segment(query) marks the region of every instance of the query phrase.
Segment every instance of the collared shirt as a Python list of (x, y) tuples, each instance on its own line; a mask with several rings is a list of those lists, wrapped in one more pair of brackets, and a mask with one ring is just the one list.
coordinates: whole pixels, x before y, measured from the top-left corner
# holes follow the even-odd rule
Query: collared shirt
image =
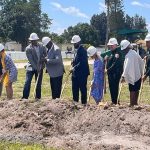
[(136, 81), (137, 81), (142, 77), (143, 73), (144, 66), (144, 62), (140, 56), (133, 50), (132, 49), (130, 50), (129, 51), (125, 57), (124, 66), (124, 68), (122, 76), (125, 78), (126, 82), (131, 84), (134, 85)]

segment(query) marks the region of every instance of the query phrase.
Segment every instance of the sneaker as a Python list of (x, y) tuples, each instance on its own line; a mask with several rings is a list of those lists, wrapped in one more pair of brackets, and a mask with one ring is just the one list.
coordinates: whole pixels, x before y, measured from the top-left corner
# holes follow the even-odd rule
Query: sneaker
[(28, 101), (28, 99), (24, 98), (22, 98), (18, 101)]
[(39, 102), (41, 100), (39, 98), (35, 98), (35, 102)]

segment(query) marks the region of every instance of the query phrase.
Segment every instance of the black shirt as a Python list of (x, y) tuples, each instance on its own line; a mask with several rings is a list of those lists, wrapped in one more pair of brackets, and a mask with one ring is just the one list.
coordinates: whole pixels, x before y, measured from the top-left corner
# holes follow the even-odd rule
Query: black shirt
[[(124, 58), (122, 53), (120, 49), (120, 47), (116, 48), (115, 50), (111, 51), (111, 54), (109, 58), (108, 57), (107, 68), (106, 66), (107, 70), (107, 73), (110, 74), (116, 74), (121, 75), (123, 71), (123, 64)], [(116, 54), (118, 54), (118, 58), (117, 59)]]

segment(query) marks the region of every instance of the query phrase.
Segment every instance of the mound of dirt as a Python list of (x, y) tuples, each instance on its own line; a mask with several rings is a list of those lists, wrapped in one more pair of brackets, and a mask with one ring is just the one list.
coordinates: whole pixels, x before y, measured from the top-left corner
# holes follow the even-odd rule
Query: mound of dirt
[(17, 100), (11, 101), (0, 101), (0, 140), (14, 141), (18, 141), (26, 143), (32, 142), (45, 144), (45, 145), (58, 148), (62, 148), (68, 150), (127, 150), (131, 149), (150, 150), (150, 111), (149, 106), (146, 106), (142, 109), (137, 109), (126, 107), (108, 107), (108, 109), (99, 108), (99, 107), (92, 105), (85, 107), (79, 105), (75, 105), (70, 102), (62, 101), (46, 100), (41, 102), (29, 103), (21, 102)]

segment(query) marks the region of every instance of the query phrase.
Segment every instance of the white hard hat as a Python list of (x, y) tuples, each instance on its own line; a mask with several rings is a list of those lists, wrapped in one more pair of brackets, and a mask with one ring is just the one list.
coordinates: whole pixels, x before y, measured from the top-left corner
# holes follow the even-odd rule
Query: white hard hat
[(47, 37), (43, 37), (42, 40), (43, 45), (46, 46), (51, 40), (51, 38)]
[(94, 46), (90, 46), (87, 50), (88, 56), (90, 56), (90, 57), (94, 55), (97, 51), (97, 50)]
[(146, 38), (145, 36), (145, 41), (150, 41), (150, 32), (149, 34), (147, 34)]
[(121, 48), (121, 50), (123, 50), (127, 48), (130, 44), (131, 43), (127, 40), (122, 40), (120, 44)]
[(39, 40), (39, 38), (37, 34), (35, 33), (31, 33), (29, 39), (31, 41), (35, 40)]
[(108, 44), (107, 43), (108, 47), (110, 45), (118, 45), (117, 39), (115, 38), (110, 38)]
[(0, 43), (0, 53), (3, 49), (4, 51), (4, 45)]
[(81, 39), (79, 35), (74, 35), (72, 38), (71, 42), (72, 44), (77, 43), (81, 41)]

